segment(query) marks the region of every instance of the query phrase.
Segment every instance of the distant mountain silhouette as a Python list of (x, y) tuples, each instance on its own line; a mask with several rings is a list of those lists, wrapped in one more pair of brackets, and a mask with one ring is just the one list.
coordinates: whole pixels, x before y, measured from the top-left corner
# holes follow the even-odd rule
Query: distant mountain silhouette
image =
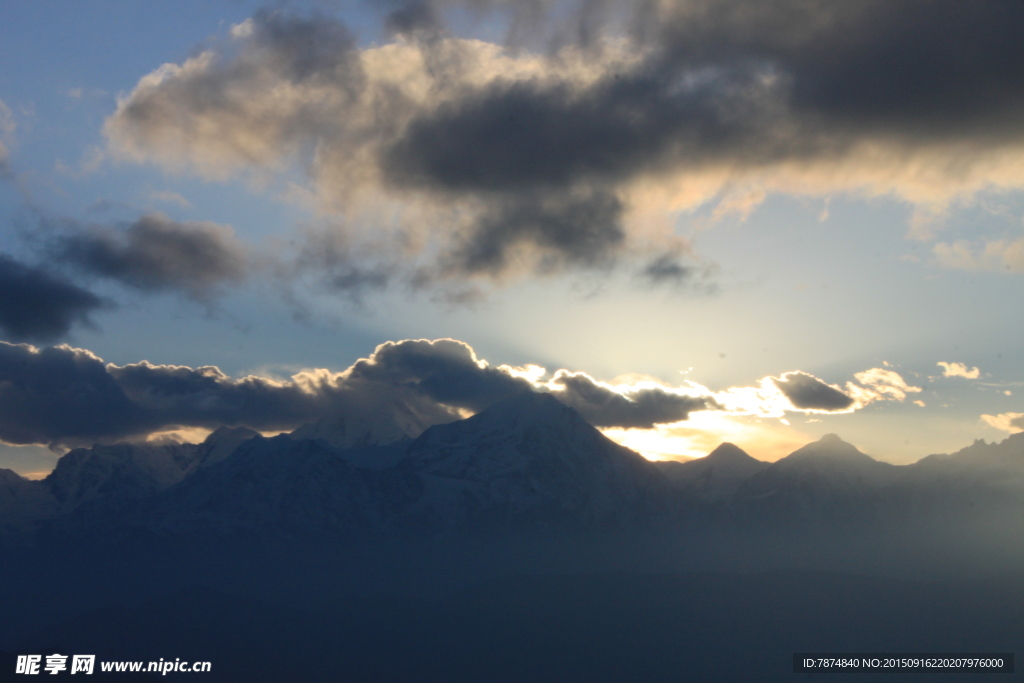
[(762, 523), (781, 523), (844, 524), (883, 520), (887, 508), (881, 505), (883, 488), (899, 478), (901, 468), (874, 460), (834, 434), (829, 434), (807, 445), (749, 477), (736, 491), (734, 504), (747, 518), (755, 518)]
[(1024, 436), (1016, 435), (999, 444), (977, 443), (953, 455), (931, 456), (909, 467), (878, 462), (831, 433), (774, 463), (759, 462), (731, 443), (723, 443), (706, 457), (680, 463), (653, 463), (609, 440), (576, 413), (547, 393), (526, 393), (506, 399), (468, 419), (425, 427), (411, 411), (395, 405), (375, 420), (331, 419), (268, 440), (245, 428), (219, 428), (200, 444), (117, 444), (70, 451), (45, 480), (31, 483), (10, 472), (0, 473), (0, 509), (5, 512), (0, 530), (9, 534), (42, 528), (45, 536), (92, 535), (109, 538), (140, 533), (181, 537), (324, 535), (352, 539), (383, 534), (401, 537), (474, 532), (692, 527), (712, 518), (741, 526), (887, 525), (948, 517), (957, 521), (1024, 510)]
[(725, 441), (705, 457), (682, 462), (668, 461), (657, 463), (668, 478), (689, 494), (706, 501), (717, 501), (730, 500), (744, 481), (769, 466), (769, 463), (757, 460), (735, 445)]

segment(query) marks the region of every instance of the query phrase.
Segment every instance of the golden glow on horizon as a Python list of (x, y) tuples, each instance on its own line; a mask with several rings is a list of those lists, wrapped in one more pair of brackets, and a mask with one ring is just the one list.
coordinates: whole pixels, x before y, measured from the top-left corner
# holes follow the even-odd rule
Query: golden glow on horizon
[(650, 460), (666, 460), (704, 457), (722, 442), (730, 442), (738, 446), (757, 459), (768, 461), (777, 461), (816, 438), (781, 423), (776, 420), (707, 411), (692, 413), (688, 420), (672, 424), (658, 425), (651, 429), (625, 429), (613, 428), (601, 430), (608, 438), (639, 453)]
[(156, 432), (149, 434), (145, 440), (148, 443), (155, 445), (168, 442), (187, 443), (197, 444), (202, 442), (211, 434), (213, 430), (200, 427), (194, 427), (190, 428), (180, 428)]

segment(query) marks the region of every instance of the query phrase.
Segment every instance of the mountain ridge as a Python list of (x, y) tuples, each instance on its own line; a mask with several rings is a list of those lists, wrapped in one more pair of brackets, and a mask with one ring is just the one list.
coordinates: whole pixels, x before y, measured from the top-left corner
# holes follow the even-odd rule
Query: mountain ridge
[(875, 523), (979, 514), (985, 510), (1024, 508), (1024, 438), (1013, 436), (998, 444), (978, 442), (954, 454), (901, 467), (878, 461), (830, 433), (771, 464), (757, 460), (732, 443), (722, 443), (707, 456), (682, 463), (654, 463), (606, 438), (575, 411), (545, 392), (527, 392), (501, 401), (467, 419), (427, 427), (415, 438), (390, 439), (394, 432), (377, 433), (384, 445), (354, 440), (346, 422), (336, 439), (323, 432), (330, 422), (269, 439), (245, 428), (221, 427), (199, 444), (120, 444), (70, 451), (47, 478), (37, 483), (0, 472), (0, 509), (5, 510), (5, 535), (43, 526), (60, 535), (113, 528), (147, 530), (157, 534), (326, 534), (491, 532), (502, 529), (615, 529), (699, 525), (711, 520), (760, 525)]

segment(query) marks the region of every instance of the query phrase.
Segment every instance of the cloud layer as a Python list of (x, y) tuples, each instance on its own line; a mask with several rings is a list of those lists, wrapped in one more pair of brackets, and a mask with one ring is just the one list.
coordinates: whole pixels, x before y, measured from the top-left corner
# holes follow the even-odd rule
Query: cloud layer
[(447, 422), (478, 411), (518, 392), (548, 391), (600, 428), (647, 428), (686, 421), (694, 411), (716, 411), (724, 414), (781, 417), (788, 412), (850, 412), (876, 400), (903, 400), (892, 394), (894, 383), (908, 389), (896, 373), (864, 386), (847, 383), (849, 396), (806, 373), (792, 371), (779, 378), (763, 378), (755, 387), (739, 387), (717, 392), (692, 382), (674, 387), (650, 381), (614, 385), (596, 380), (585, 373), (559, 370), (545, 380), (548, 371), (538, 367), (493, 366), (478, 358), (472, 348), (463, 342), (445, 339), (388, 342), (340, 373), (322, 369), (303, 371), (284, 381), (254, 376), (232, 379), (215, 367), (157, 366), (144, 361), (123, 366), (105, 363), (89, 351), (65, 346), (42, 348), (0, 342), (0, 441), (12, 444), (82, 445), (134, 438), (174, 429), (243, 426), (258, 430), (290, 430), (316, 420), (386, 414), (390, 410), (412, 411), (426, 424)]
[[(626, 261), (652, 281), (691, 281), (703, 272), (666, 217), (715, 199), (726, 213), (738, 197), (763, 198), (767, 192), (894, 194), (918, 205), (924, 216), (941, 210), (952, 200), (991, 187), (1024, 187), (1018, 156), (1024, 151), (1024, 49), (1014, 28), (1024, 22), (1024, 6), (1002, 0), (856, 0), (838, 5), (824, 0), (525, 3), (406, 2), (385, 19), (392, 41), (364, 49), (345, 25), (329, 15), (262, 10), (183, 64), (166, 64), (140, 80), (105, 124), (110, 148), (118, 156), (221, 179), (240, 174), (285, 178), (297, 164), (341, 246), (319, 262), (336, 288), (382, 286), (397, 276), (421, 286), (608, 267)], [(462, 5), (503, 16), (516, 49), (455, 36), (444, 25), (445, 10)], [(937, 251), (939, 259), (971, 267), (985, 258), (961, 244)]]

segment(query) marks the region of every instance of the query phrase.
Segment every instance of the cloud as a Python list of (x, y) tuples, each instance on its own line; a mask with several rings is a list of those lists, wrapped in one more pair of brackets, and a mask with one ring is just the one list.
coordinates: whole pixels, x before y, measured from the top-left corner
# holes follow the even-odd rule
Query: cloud
[(38, 267), (27, 266), (7, 255), (0, 254), (0, 327), (9, 338), (18, 341), (52, 341), (66, 336), (74, 324), (88, 324), (90, 314), (104, 307), (106, 303), (94, 294), (58, 276)]
[(908, 384), (898, 373), (892, 370), (883, 368), (873, 368), (853, 375), (863, 387), (848, 381), (846, 390), (862, 406), (880, 400), (887, 400), (904, 401), (908, 393), (920, 393), (923, 389)]
[(1017, 66), (1024, 54), (1008, 23), (1024, 19), (1023, 8), (997, 0), (966, 4), (950, 0), (880, 2), (861, 0), (838, 7), (824, 1), (782, 0), (766, 4), (744, 0), (707, 0), (684, 3), (645, 3), (631, 42), (641, 59), (582, 88), (565, 83), (494, 86), (414, 121), (399, 148), (423, 177), (452, 186), (541, 183), (563, 187), (576, 180), (600, 179), (619, 182), (652, 173), (689, 179), (725, 164), (732, 168), (727, 178), (755, 189), (757, 176), (770, 175), (768, 189), (813, 192), (825, 188), (896, 194), (925, 205), (979, 189), (987, 181), (1019, 187), (1024, 178), (1009, 163), (1021, 149), (1024, 74)]
[(340, 373), (322, 369), (301, 372), (284, 381), (252, 376), (234, 379), (212, 366), (194, 368), (141, 362), (122, 366), (107, 364), (89, 351), (63, 346), (40, 349), (0, 342), (0, 440), (14, 444), (86, 445), (96, 442), (142, 437), (152, 433), (184, 428), (215, 428), (221, 425), (243, 426), (262, 431), (295, 429), (302, 424), (342, 414), (369, 415), (397, 404), (421, 416), (428, 423), (446, 422), (459, 417), (461, 408), (474, 412), (515, 393), (534, 390), (529, 382), (477, 359), (470, 346), (450, 340), (413, 341), (383, 343), (373, 354)]
[(474, 351), (467, 343), (449, 339), (434, 340), (411, 340), (384, 343), (378, 346), (370, 358), (359, 360), (344, 373), (346, 381), (368, 383), (413, 390), (438, 402), (476, 412), (502, 399), (521, 392), (533, 390), (533, 386), (504, 367), (493, 368), (485, 361), (478, 359)]
[(97, 357), (86, 351), (63, 346), (39, 349), (26, 345), (15, 345), (0, 341), (0, 439), (11, 444), (42, 444), (59, 443), (70, 437), (86, 440), (125, 436), (131, 433), (125, 426), (142, 420), (138, 407), (130, 401)]
[(719, 408), (710, 396), (692, 395), (685, 389), (664, 387), (649, 383), (643, 383), (618, 387), (598, 381), (584, 373), (559, 370), (546, 385), (560, 401), (577, 410), (586, 420), (599, 427), (640, 428), (650, 428), (659, 423), (674, 423), (688, 419), (691, 412)]
[(943, 367), (943, 377), (961, 377), (967, 379), (977, 379), (980, 375), (980, 371), (978, 367), (970, 368), (963, 363), (956, 362), (950, 363), (940, 361), (936, 364)]
[(445, 261), (443, 271), (450, 275), (452, 268), (471, 274), (485, 272), (500, 273), (508, 270), (510, 261), (520, 246), (540, 247), (544, 254), (534, 265), (541, 272), (562, 270), (566, 265), (592, 267), (609, 263), (626, 240), (621, 224), (622, 203), (615, 195), (605, 192), (585, 192), (580, 196), (553, 194), (542, 197), (528, 194), (511, 197), (497, 204), (479, 220), (473, 230)]
[(428, 421), (440, 422), (452, 419), (457, 415), (409, 388), (388, 383), (351, 381), (342, 374), (321, 370), (298, 373), (286, 382), (260, 377), (230, 378), (214, 367), (189, 368), (181, 366), (155, 365), (145, 362), (120, 366), (105, 363), (91, 352), (66, 346), (39, 348), (0, 342), (0, 440), (12, 444), (87, 445), (96, 442), (136, 438), (172, 429), (195, 427), (212, 429), (222, 425), (240, 425), (263, 431), (291, 430), (307, 422), (340, 414), (362, 415), (385, 409), (389, 402), (402, 401), (408, 409), (422, 413)]
[(800, 409), (830, 412), (847, 410), (855, 403), (854, 399), (836, 387), (827, 384), (814, 376), (801, 372), (789, 372), (778, 378), (771, 378), (774, 383), (794, 407)]
[(675, 255), (666, 253), (652, 258), (640, 271), (640, 277), (647, 279), (652, 282), (657, 283), (668, 281), (685, 281), (693, 278), (697, 270), (694, 266), (684, 263), (681, 258)]
[(207, 50), (179, 65), (167, 64), (141, 79), (134, 90), (120, 101), (116, 113), (106, 122), (106, 132), (115, 150), (135, 160), (153, 160), (178, 169), (190, 167), (209, 177), (223, 177), (231, 171), (248, 166), (273, 167), (283, 159), (300, 153), (303, 143), (317, 144), (318, 138), (335, 131), (329, 115), (348, 113), (363, 88), (363, 71), (352, 34), (338, 22), (320, 16), (304, 19), (262, 9), (252, 18), (233, 29), (227, 44), (220, 46), (221, 51)]
[(994, 415), (983, 414), (981, 418), (984, 422), (997, 429), (1011, 433), (1018, 433), (1024, 431), (1024, 413), (1011, 413), (1013, 412)]
[[(392, 256), (390, 279), (442, 287), (455, 279), (494, 283), (526, 275), (608, 267), (668, 250), (680, 260), (685, 259), (684, 241), (667, 230), (657, 237), (641, 237), (626, 224), (631, 203), (620, 187), (596, 174), (555, 183), (531, 176), (548, 168), (565, 176), (555, 148), (542, 159), (534, 149), (545, 141), (534, 139), (519, 147), (520, 175), (509, 157), (517, 140), (491, 139), (486, 124), (476, 125), (477, 139), (444, 116), (461, 111), (463, 100), (489, 101), (487, 93), (519, 84), (527, 101), (534, 89), (548, 84), (573, 90), (603, 75), (592, 56), (569, 51), (553, 61), (537, 55), (514, 55), (491, 43), (448, 37), (425, 40), (401, 37), (385, 45), (360, 50), (344, 25), (323, 16), (304, 18), (263, 10), (234, 30), (224, 42), (179, 65), (165, 65), (139, 81), (105, 125), (111, 151), (120, 157), (223, 179), (239, 173), (283, 174), (295, 164), (303, 168), (320, 209), (338, 218), (330, 223), (353, 252)], [(410, 5), (390, 16), (391, 27), (405, 35), (431, 22), (427, 4)], [(448, 126), (457, 160), (465, 153), (461, 168), (454, 168), (435, 139), (437, 126)], [(609, 48), (597, 62), (611, 64), (631, 59), (625, 51)], [(552, 141), (571, 127), (555, 113)], [(651, 279), (672, 284), (689, 280), (675, 277)], [(335, 265), (319, 259), (328, 271)]]
[[(730, 417), (781, 418), (788, 412), (851, 412), (874, 400), (898, 400), (896, 391), (912, 391), (895, 372), (876, 369), (856, 375), (868, 387), (847, 383), (847, 391), (854, 400), (848, 407), (840, 408), (840, 391), (803, 372), (786, 373), (780, 378), (765, 377), (753, 387), (734, 387), (718, 393), (691, 381), (675, 387), (643, 378), (613, 384), (599, 381), (584, 373), (560, 369), (550, 376), (541, 366), (493, 366), (479, 357), (468, 344), (451, 339), (386, 342), (341, 372), (324, 369), (304, 370), (285, 380), (254, 376), (231, 378), (213, 366), (194, 368), (141, 362), (122, 366), (107, 364), (89, 351), (63, 346), (42, 349), (0, 342), (0, 440), (12, 444), (87, 445), (93, 442), (145, 437), (176, 430), (213, 429), (221, 425), (244, 426), (261, 431), (289, 431), (309, 422), (346, 415), (357, 419), (396, 411), (415, 414), (425, 425), (447, 422), (479, 411), (507, 397), (530, 391), (547, 391), (599, 428), (647, 429), (687, 422), (693, 415), (711, 413)], [(797, 398), (789, 398), (781, 387)]]
[(117, 281), (126, 286), (145, 291), (178, 291), (195, 300), (208, 301), (217, 295), (227, 286), (237, 284), (244, 278), (246, 269), (246, 252), (229, 227), (207, 222), (177, 222), (160, 213), (150, 213), (122, 229), (94, 226), (77, 232), (56, 237), (50, 247), (54, 257), (87, 273)]
[[(1024, 188), (1019, 159), (1024, 146), (1024, 51), (1015, 29), (1024, 19), (1024, 6), (1002, 0), (855, 0), (838, 5), (824, 0), (697, 0), (685, 3), (647, 2), (512, 3), (495, 0), (421, 1), (401, 4), (384, 19), (392, 41), (364, 48), (346, 26), (324, 13), (300, 16), (265, 8), (182, 64), (165, 64), (138, 81), (104, 125), (110, 152), (123, 158), (224, 179), (240, 174), (291, 179), (299, 167), (321, 210), (343, 218), (332, 224), (356, 250), (393, 255), (389, 279), (441, 287), (452, 280), (500, 283), (517, 277), (625, 265), (656, 283), (689, 283), (695, 266), (668, 219), (652, 228), (650, 215), (677, 216), (706, 203), (718, 203), (711, 216), (746, 215), (769, 193), (894, 195), (914, 204), (916, 216), (938, 216), (955, 200), (985, 189)], [(514, 48), (456, 36), (441, 21), (451, 6), (498, 12)], [(939, 262), (1014, 265), (962, 245), (937, 245)], [(679, 268), (651, 267), (666, 253), (679, 256)], [(998, 253), (1016, 253), (1014, 244), (992, 244)]]

